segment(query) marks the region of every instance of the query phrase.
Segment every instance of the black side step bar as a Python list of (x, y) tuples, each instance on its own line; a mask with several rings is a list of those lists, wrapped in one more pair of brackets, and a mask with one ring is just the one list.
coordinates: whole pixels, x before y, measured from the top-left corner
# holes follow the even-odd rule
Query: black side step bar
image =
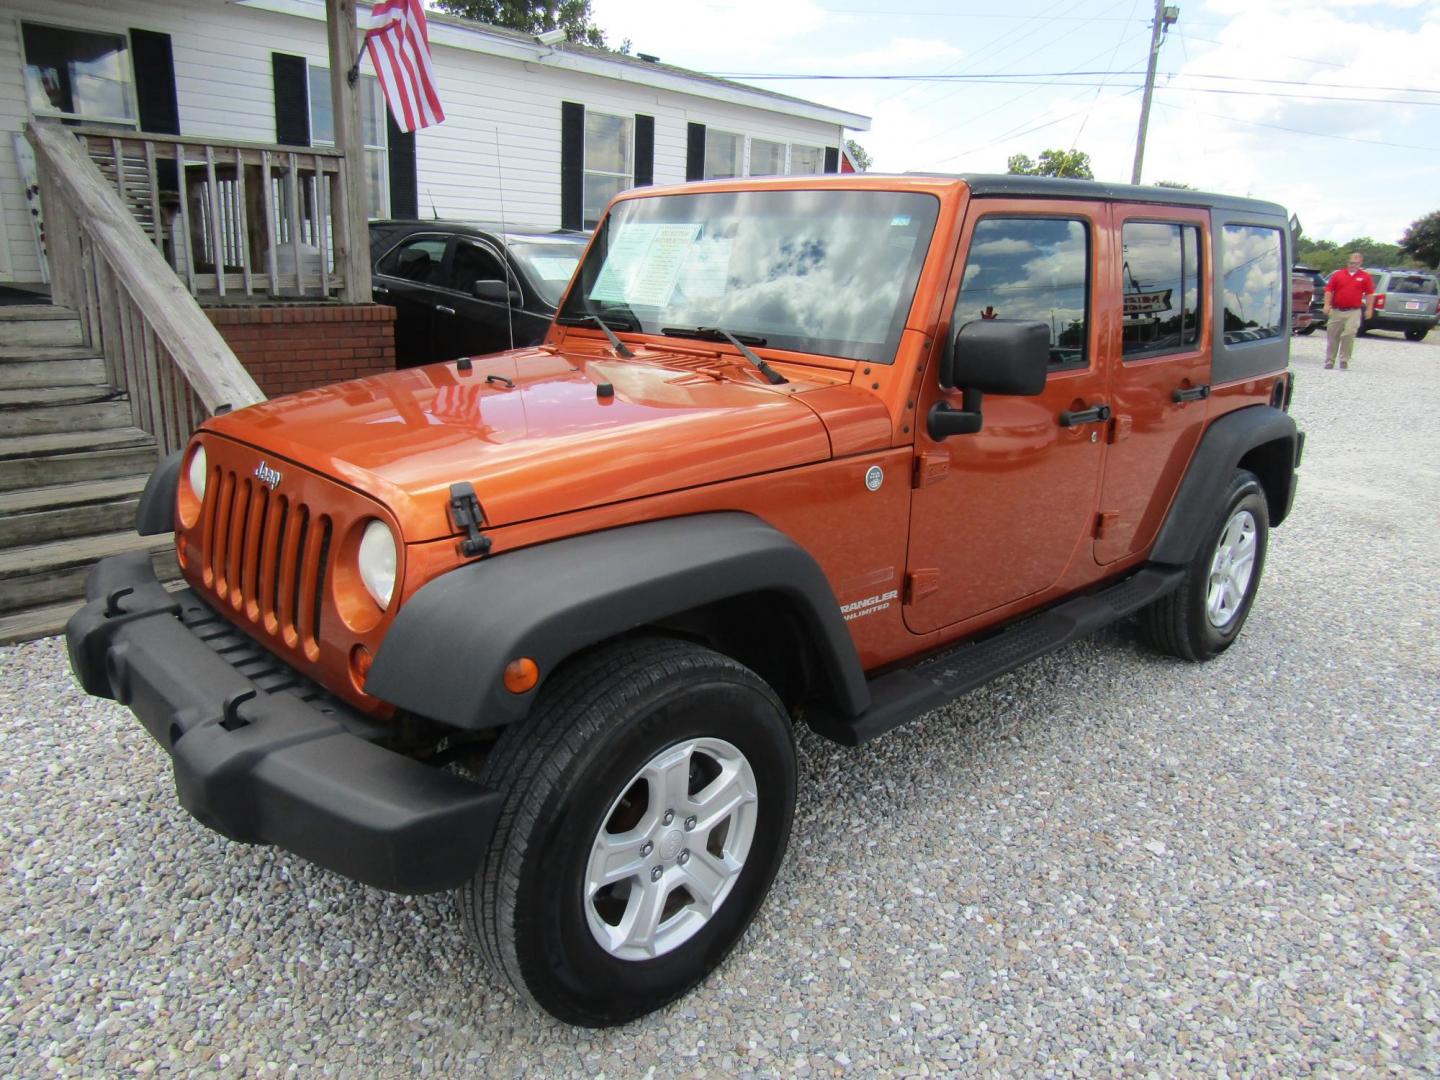
[(1033, 617), (1021, 621), (982, 641), (966, 643), (921, 661), (911, 667), (888, 672), (868, 681), (873, 704), (857, 717), (846, 718), (807, 709), (807, 722), (819, 734), (850, 747), (870, 740), (1036, 658), (1133, 613), (1181, 585), (1183, 567), (1151, 566), (1097, 593), (1069, 600)]

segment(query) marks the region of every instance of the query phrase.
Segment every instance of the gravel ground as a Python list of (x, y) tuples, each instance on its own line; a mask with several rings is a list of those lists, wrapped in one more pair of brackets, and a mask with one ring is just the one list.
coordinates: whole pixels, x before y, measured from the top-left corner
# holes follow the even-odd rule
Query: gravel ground
[(1360, 339), (1352, 371), (1320, 371), (1323, 336), (1297, 340), (1295, 414), (1310, 436), (1294, 518), (1274, 534), (1260, 600), (1237, 647), (1203, 668), (1152, 657), (1125, 625), (1053, 655), (857, 752), (802, 734), (802, 794), (790, 855), (760, 919), (714, 978), (670, 1009), (617, 1031), (576, 1031), (521, 1007), (470, 952), (445, 897), (399, 898), (357, 886), (277, 851), (228, 845), (178, 808), (165, 758), (125, 711), (76, 690), (57, 638), (0, 650), (0, 1073), (87, 1076), (196, 1070), (234, 1075), (763, 1076), (983, 1074), (1272, 1076), (1440, 1072), (1440, 781), (1430, 772), (1440, 748), (1440, 588), (1434, 566), (1440, 553), (1440, 343), (1414, 344), (1389, 336)]

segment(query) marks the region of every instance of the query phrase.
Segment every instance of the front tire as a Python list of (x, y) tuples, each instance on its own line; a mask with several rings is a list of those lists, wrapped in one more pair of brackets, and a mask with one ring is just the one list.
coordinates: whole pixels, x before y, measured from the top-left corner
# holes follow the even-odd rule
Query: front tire
[(565, 1022), (604, 1027), (635, 1019), (683, 995), (717, 966), (749, 925), (770, 887), (788, 842), (796, 791), (794, 740), (784, 708), (768, 686), (745, 666), (701, 646), (663, 639), (635, 639), (604, 646), (563, 668), (545, 684), (530, 718), (506, 733), (486, 764), (481, 780), (508, 793), (486, 863), (458, 898), (463, 916), (488, 959), (524, 997)]
[(1207, 661), (1231, 646), (1246, 621), (1260, 582), (1268, 544), (1268, 506), (1261, 485), (1253, 473), (1243, 469), (1236, 472), (1218, 513), (1186, 570), (1180, 587), (1140, 611), (1141, 634), (1159, 651), (1190, 661)]

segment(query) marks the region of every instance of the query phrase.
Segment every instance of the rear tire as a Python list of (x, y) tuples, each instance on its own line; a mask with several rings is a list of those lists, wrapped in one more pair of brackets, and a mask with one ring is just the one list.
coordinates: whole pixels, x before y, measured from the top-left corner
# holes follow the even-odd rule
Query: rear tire
[(1218, 512), (1186, 570), (1180, 587), (1140, 611), (1139, 621), (1143, 637), (1158, 651), (1191, 661), (1207, 661), (1231, 646), (1246, 621), (1261, 579), (1268, 542), (1268, 507), (1261, 484), (1252, 472), (1237, 470)]
[(1404, 331), (1407, 340), (1418, 342), (1423, 340), (1428, 333), (1428, 329), (1417, 329), (1408, 329)]
[(796, 757), (788, 716), (770, 688), (748, 668), (707, 648), (664, 638), (613, 642), (575, 660), (547, 681), (529, 718), (505, 734), (483, 769), (481, 781), (508, 793), (486, 863), (458, 897), (461, 914), (490, 962), (524, 997), (564, 1022), (595, 1027), (627, 1022), (663, 1006), (691, 989), (719, 964), (753, 919), (782, 861), (791, 825), (796, 792)]

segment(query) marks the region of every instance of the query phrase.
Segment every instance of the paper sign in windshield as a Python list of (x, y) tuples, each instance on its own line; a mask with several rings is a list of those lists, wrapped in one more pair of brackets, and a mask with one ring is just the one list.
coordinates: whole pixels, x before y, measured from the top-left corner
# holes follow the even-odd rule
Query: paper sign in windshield
[(667, 306), (675, 290), (682, 267), (699, 231), (697, 223), (627, 224), (621, 226), (610, 245), (603, 268), (590, 292), (590, 299), (655, 307)]

